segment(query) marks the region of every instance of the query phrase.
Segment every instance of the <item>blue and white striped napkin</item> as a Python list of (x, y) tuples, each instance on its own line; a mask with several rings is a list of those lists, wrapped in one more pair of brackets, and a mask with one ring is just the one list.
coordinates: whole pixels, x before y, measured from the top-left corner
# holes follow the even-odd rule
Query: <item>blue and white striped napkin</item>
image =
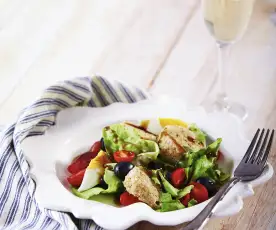
[(90, 229), (100, 230), (102, 228), (94, 224), (92, 220), (83, 220), (77, 219), (70, 213), (59, 212), (40, 208), (34, 199), (35, 183), (29, 176), (29, 167), (27, 162), (21, 149), (21, 144), (25, 138), (36, 135), (42, 135), (47, 128), (55, 124), (55, 118), (58, 112), (69, 107), (79, 106), (100, 107), (116, 102), (132, 103), (146, 98), (147, 94), (139, 89), (132, 87), (127, 87), (120, 83), (116, 82), (111, 83), (103, 78), (95, 76), (91, 78), (85, 77), (59, 83), (48, 88), (43, 92), (42, 96), (31, 105), (24, 109), (17, 122), (0, 132), (0, 229), (4, 230), (45, 229)]

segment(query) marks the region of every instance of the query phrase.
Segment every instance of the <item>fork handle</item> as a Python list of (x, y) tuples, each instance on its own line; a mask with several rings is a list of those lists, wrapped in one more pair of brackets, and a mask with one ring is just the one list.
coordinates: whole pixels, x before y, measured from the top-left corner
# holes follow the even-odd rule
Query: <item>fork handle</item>
[(214, 212), (218, 204), (230, 190), (237, 182), (241, 181), (241, 179), (237, 177), (233, 177), (224, 185), (221, 188), (216, 194), (202, 211), (189, 223), (181, 230), (198, 230), (203, 228), (210, 218)]

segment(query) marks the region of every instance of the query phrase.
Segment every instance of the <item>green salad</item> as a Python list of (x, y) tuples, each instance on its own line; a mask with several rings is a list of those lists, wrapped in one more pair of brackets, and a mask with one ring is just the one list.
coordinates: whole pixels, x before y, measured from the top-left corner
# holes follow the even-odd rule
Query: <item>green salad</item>
[(94, 143), (88, 151), (80, 155), (72, 161), (68, 168), (70, 175), (67, 179), (72, 188), (72, 192), (78, 197), (89, 200), (94, 200), (113, 205), (120, 206), (127, 206), (141, 201), (157, 211), (164, 212), (177, 210), (190, 207), (205, 201), (214, 195), (222, 185), (229, 180), (230, 174), (223, 171), (219, 166), (219, 162), (223, 161), (223, 155), (220, 150), (222, 139), (218, 138), (211, 142), (203, 131), (198, 128), (196, 124), (188, 124), (178, 119), (164, 118), (160, 118), (156, 120), (144, 120), (137, 124), (126, 122), (111, 125), (103, 128), (101, 140)]

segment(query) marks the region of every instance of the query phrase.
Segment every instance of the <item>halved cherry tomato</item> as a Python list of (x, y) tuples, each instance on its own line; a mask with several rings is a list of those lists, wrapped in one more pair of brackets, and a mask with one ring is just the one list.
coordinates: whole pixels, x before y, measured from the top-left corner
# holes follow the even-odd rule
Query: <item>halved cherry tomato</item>
[(221, 151), (218, 151), (217, 158), (218, 161), (223, 159), (223, 155)]
[(75, 174), (84, 169), (88, 166), (91, 160), (96, 157), (98, 153), (101, 149), (101, 145), (100, 141), (96, 141), (92, 146), (89, 151), (82, 154), (75, 159), (73, 161), (67, 168), (67, 169), (70, 173)]
[(131, 162), (135, 157), (135, 153), (133, 152), (128, 151), (124, 150), (121, 150), (117, 151), (113, 154), (115, 161), (119, 163), (120, 162)]
[(79, 187), (81, 184), (85, 173), (85, 169), (84, 169), (80, 171), (79, 172), (68, 177), (67, 179), (70, 184), (75, 187)]
[(101, 149), (101, 141), (98, 141), (94, 143), (91, 147), (89, 151), (89, 152), (98, 153)]
[(171, 177), (171, 181), (174, 186), (174, 187), (179, 188), (184, 182), (186, 178), (186, 174), (184, 169), (182, 168), (178, 168), (172, 172)]
[(190, 194), (185, 195), (181, 200), (180, 200), (182, 204), (186, 207), (187, 207), (189, 202), (191, 199), (191, 198)]
[(67, 168), (67, 169), (70, 173), (75, 174), (79, 172), (84, 169), (86, 169), (89, 164), (91, 160), (97, 156), (97, 153), (93, 152), (86, 152), (76, 158)]
[(139, 199), (136, 197), (132, 195), (127, 192), (125, 192), (121, 194), (120, 197), (120, 204), (124, 206), (131, 205), (131, 204), (139, 202)]
[(199, 183), (195, 182), (191, 182), (190, 185), (194, 185), (194, 187), (191, 191), (190, 194), (191, 199), (195, 199), (198, 203), (204, 202), (204, 201), (208, 200), (209, 196), (208, 198), (208, 191), (205, 186)]

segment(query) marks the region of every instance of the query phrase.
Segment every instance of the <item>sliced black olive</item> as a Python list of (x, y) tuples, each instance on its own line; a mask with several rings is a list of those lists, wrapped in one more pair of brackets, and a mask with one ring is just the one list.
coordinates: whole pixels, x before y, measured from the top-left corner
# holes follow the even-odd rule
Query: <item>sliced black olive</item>
[(159, 169), (164, 167), (164, 164), (160, 162), (151, 161), (150, 163), (149, 161), (148, 168), (154, 170)]
[(105, 145), (104, 142), (104, 138), (101, 138), (100, 142), (101, 144), (101, 150), (106, 151)]
[(216, 194), (217, 190), (215, 183), (210, 179), (206, 177), (203, 177), (199, 178), (195, 181), (205, 186), (208, 191), (209, 197), (211, 197)]
[(119, 164), (118, 162), (114, 168), (114, 172), (116, 176), (123, 180), (125, 179), (125, 177), (129, 172), (130, 171), (134, 168), (134, 165), (132, 163), (128, 162), (119, 162)]
[(104, 180), (103, 177), (100, 179), (100, 182), (98, 186), (104, 189), (107, 189), (108, 187), (108, 186)]

